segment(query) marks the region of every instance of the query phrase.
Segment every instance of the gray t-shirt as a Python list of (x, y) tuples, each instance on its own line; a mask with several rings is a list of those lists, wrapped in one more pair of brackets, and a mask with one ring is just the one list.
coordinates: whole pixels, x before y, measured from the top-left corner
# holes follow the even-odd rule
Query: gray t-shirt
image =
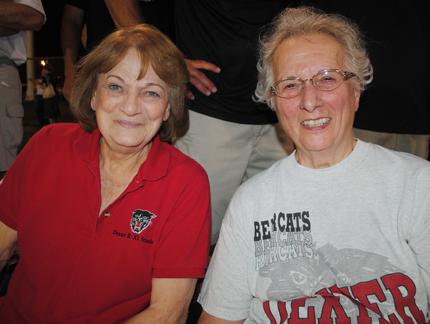
[(245, 323), (293, 323), (299, 319), (309, 319), (313, 322), (360, 323), (379, 323), (379, 317), (391, 322), (423, 323), (429, 320), (430, 282), (430, 162), (408, 154), (391, 151), (376, 145), (359, 141), (352, 153), (337, 165), (323, 169), (311, 169), (299, 165), (292, 154), (248, 181), (239, 188), (231, 202), (222, 226), (220, 237), (198, 300), (209, 314), (228, 320), (245, 319)]

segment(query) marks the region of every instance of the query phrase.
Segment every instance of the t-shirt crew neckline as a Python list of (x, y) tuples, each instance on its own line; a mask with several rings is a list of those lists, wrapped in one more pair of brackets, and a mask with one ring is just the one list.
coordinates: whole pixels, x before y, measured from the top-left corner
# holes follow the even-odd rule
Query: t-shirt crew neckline
[(347, 157), (338, 163), (330, 167), (317, 169), (304, 166), (298, 163), (295, 157), (295, 151), (285, 160), (286, 168), (288, 175), (308, 181), (323, 181), (329, 178), (346, 176), (346, 175), (357, 172), (357, 170), (363, 166), (365, 157), (366, 158), (370, 145), (358, 139), (354, 149)]

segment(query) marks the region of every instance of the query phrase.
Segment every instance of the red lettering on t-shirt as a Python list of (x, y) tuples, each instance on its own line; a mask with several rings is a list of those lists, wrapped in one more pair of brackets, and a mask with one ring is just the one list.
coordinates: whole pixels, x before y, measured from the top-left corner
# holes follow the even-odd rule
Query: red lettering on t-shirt
[[(388, 289), (393, 297), (396, 310), (398, 314), (401, 318), (401, 321), (399, 321), (397, 319), (393, 313), (389, 317), (390, 321), (394, 322), (395, 319), (398, 322), (409, 324), (414, 322), (411, 317), (406, 314), (405, 309), (408, 308), (414, 319), (419, 323), (425, 323), (425, 318), (423, 313), (418, 307), (415, 300), (416, 288), (414, 283), (409, 277), (404, 274), (400, 273), (396, 273), (392, 274), (389, 274), (382, 277), (381, 280), (384, 285), (386, 289)], [(406, 295), (402, 294), (401, 287), (408, 293)]]
[(271, 324), (275, 324), (277, 323), (275, 318), (270, 308), (270, 301), (264, 301), (263, 304), (263, 308), (266, 315), (270, 321)]
[(321, 290), (316, 293), (324, 298), (324, 301), (320, 318), (319, 320), (323, 323), (328, 323), (332, 321), (332, 314), (334, 311), (335, 315), (336, 323), (340, 323), (345, 324), (351, 322), (345, 311), (340, 303), (340, 297), (335, 295), (331, 292), (326, 289)]
[(339, 288), (339, 287), (335, 285), (329, 288), (329, 290), (333, 293), (341, 294), (349, 298), (357, 307), (359, 311), (359, 314), (357, 319), (358, 323), (363, 324), (371, 324), (373, 320), (369, 316), (367, 312), (366, 307), (362, 304), (356, 299), (352, 297), (348, 289), (348, 287), (343, 287)]
[(291, 309), (292, 307), (290, 319), (291, 323), (300, 323), (307, 324), (307, 323), (311, 324), (315, 323), (315, 310), (313, 306), (310, 306), (306, 307), (307, 311), (307, 317), (305, 318), (299, 317), (299, 309), (305, 306), (305, 302), (307, 298), (308, 297), (304, 297), (293, 300), (291, 303)]
[(288, 315), (288, 313), (286, 309), (286, 302), (279, 301), (278, 304), (278, 308), (280, 316), (280, 324), (284, 323), (287, 319)]
[(375, 279), (373, 280), (359, 283), (351, 287), (351, 290), (353, 294), (358, 300), (363, 305), (377, 314), (381, 317), (383, 316), (381, 311), (376, 303), (371, 303), (368, 298), (370, 296), (375, 296), (381, 303), (387, 300), (384, 293), (377, 280)]

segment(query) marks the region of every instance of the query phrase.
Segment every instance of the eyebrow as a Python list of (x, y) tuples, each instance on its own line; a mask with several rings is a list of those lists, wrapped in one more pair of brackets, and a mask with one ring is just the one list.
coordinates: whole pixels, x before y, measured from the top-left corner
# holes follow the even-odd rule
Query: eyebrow
[[(151, 81), (144, 85), (145, 87), (148, 86), (157, 86), (164, 90), (166, 90), (164, 86), (161, 84), (155, 82), (151, 82)], [(117, 75), (113, 74), (104, 74), (106, 75), (106, 79), (109, 79), (111, 77), (121, 80), (122, 82), (126, 82), (123, 78)]]

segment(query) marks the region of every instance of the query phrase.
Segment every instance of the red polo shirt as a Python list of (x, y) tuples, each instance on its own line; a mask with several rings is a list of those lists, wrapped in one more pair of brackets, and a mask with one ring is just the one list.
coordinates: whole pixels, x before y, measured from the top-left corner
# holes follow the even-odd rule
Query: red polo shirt
[(170, 145), (155, 138), (147, 159), (123, 194), (98, 216), (101, 201), (99, 163), (99, 132), (86, 133), (77, 124), (58, 124), (44, 128), (31, 139), (7, 173), (0, 187), (0, 220), (18, 232), (18, 244), (21, 257), (10, 283), (7, 295), (0, 303), (0, 323), (111, 323), (127, 319), (149, 306), (152, 278), (195, 278), (204, 276), (209, 246), (210, 201), (207, 175), (200, 165)]

